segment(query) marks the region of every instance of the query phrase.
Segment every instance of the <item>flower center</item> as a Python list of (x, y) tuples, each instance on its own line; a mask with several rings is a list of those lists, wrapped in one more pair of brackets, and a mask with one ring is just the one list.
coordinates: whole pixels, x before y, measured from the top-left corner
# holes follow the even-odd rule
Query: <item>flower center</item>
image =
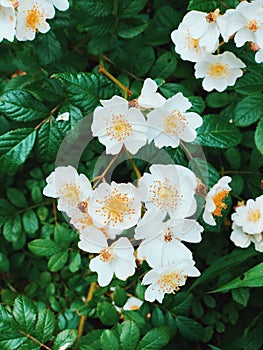
[(223, 216), (222, 215), (222, 210), (227, 208), (227, 204), (222, 201), (228, 196), (229, 190), (222, 190), (214, 195), (212, 199), (214, 203), (216, 206), (215, 210), (212, 213), (212, 215), (219, 217)]
[(164, 241), (167, 242), (171, 242), (173, 239), (173, 234), (170, 228), (169, 228), (165, 230), (164, 235)]
[(173, 272), (169, 274), (163, 274), (159, 280), (157, 282), (159, 286), (159, 291), (166, 293), (171, 293), (176, 292), (180, 289), (179, 286), (181, 286), (185, 284), (187, 277), (187, 275), (184, 275), (182, 270), (178, 272)]
[(106, 128), (106, 135), (111, 139), (109, 140), (116, 139), (120, 142), (120, 141), (124, 141), (127, 137), (132, 135), (132, 127), (125, 117), (123, 115), (119, 115), (115, 116), (115, 114), (109, 122), (107, 123), (111, 125)]
[(80, 202), (80, 186), (78, 186), (74, 183), (70, 182), (71, 183), (65, 183), (60, 187), (60, 191), (59, 192), (61, 197), (62, 197), (71, 205), (75, 205), (75, 204)]
[(107, 248), (103, 248), (100, 252), (99, 254), (100, 258), (103, 262), (112, 262), (114, 259), (115, 258), (113, 253), (108, 249)]
[(185, 128), (188, 123), (188, 122), (185, 116), (179, 111), (177, 110), (173, 110), (169, 115), (165, 117), (164, 122), (164, 130), (166, 134), (173, 136), (177, 136), (184, 131)]
[(100, 213), (104, 216), (106, 220), (104, 222), (106, 225), (110, 220), (113, 226), (117, 224), (118, 223), (123, 223), (126, 215), (127, 216), (128, 214), (128, 219), (131, 219), (130, 215), (133, 215), (136, 211), (131, 207), (132, 203), (132, 199), (129, 199), (127, 194), (123, 194), (121, 193), (116, 189), (114, 189), (110, 195), (105, 196), (103, 201), (101, 201), (97, 200), (98, 203), (103, 204), (101, 208), (96, 210), (96, 212)]
[(165, 178), (163, 182), (159, 180), (154, 180), (154, 184), (150, 186), (150, 191), (152, 194), (151, 200), (155, 205), (161, 209), (161, 211), (166, 211), (170, 209), (175, 209), (178, 205), (181, 199), (175, 185), (171, 185), (169, 179)]
[(131, 305), (129, 309), (132, 310), (138, 310), (139, 308), (139, 306), (137, 305), (132, 305), (132, 307)]
[(247, 217), (248, 221), (253, 222), (255, 224), (260, 220), (261, 216), (260, 209), (252, 210), (253, 209), (249, 210), (248, 215)]
[(41, 23), (42, 20), (44, 16), (43, 17), (43, 12), (41, 13), (36, 4), (35, 4), (32, 9), (28, 10), (26, 16), (26, 27), (27, 29), (31, 29), (36, 31)]
[(199, 42), (200, 38), (196, 39), (192, 38), (188, 33), (187, 38), (187, 43), (188, 43), (187, 47), (190, 49), (194, 49), (197, 55), (199, 51)]
[(220, 9), (217, 9), (213, 12), (208, 13), (206, 17), (206, 21), (209, 23), (216, 22), (216, 21), (220, 14)]
[(254, 31), (252, 32), (256, 32), (260, 27), (260, 25), (258, 21), (254, 19), (254, 20), (249, 21), (248, 26), (247, 26), (249, 30)]
[(210, 65), (207, 73), (209, 74), (212, 79), (222, 78), (227, 76), (228, 74), (228, 64), (223, 64), (218, 62), (218, 63)]

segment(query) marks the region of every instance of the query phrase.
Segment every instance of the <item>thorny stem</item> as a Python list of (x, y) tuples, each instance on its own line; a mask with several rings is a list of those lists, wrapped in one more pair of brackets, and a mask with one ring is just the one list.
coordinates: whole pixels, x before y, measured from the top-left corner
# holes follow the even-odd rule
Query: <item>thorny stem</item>
[(93, 182), (96, 180), (97, 180), (95, 184), (94, 182), (93, 188), (94, 188), (98, 185), (101, 180), (104, 180), (105, 176), (111, 167), (117, 159), (120, 153), (119, 153), (115, 155), (110, 162), (101, 175), (95, 177), (90, 181)]
[(26, 208), (20, 210), (11, 215), (7, 216), (8, 217), (6, 218), (11, 217), (14, 215), (20, 214), (28, 210), (36, 208), (46, 204), (50, 204), (54, 201), (52, 200), (47, 200), (47, 201), (39, 203), (40, 204), (36, 204)]
[(141, 174), (138, 168), (131, 157), (130, 154), (126, 148), (124, 146), (124, 149), (132, 166), (133, 169), (139, 181), (140, 177), (141, 179)]
[(180, 145), (182, 149), (183, 149), (186, 154), (188, 158), (189, 159), (193, 159), (193, 157), (187, 148), (182, 141), (180, 141)]
[(38, 130), (44, 123), (48, 121), (51, 122), (52, 117), (54, 113), (58, 110), (61, 105), (61, 103), (59, 104), (52, 109), (47, 118), (46, 118), (39, 123), (35, 128), (35, 130)]
[[(120, 70), (124, 72), (136, 80), (143, 81), (143, 79), (139, 77), (125, 69), (122, 69)], [(103, 54), (103, 59), (108, 62), (112, 65), (117, 66), (115, 62), (111, 60), (108, 56), (104, 55)]]
[(28, 338), (32, 340), (39, 345), (44, 348), (48, 350), (53, 350), (47, 346), (46, 345), (42, 343), (38, 340), (29, 334), (28, 334), (25, 332), (21, 330), (19, 330), (20, 333), (24, 335)]
[[(81, 316), (79, 321), (78, 328), (78, 333), (75, 345), (75, 349), (78, 341), (82, 336), (84, 329), (85, 322), (87, 317), (86, 315), (84, 316), (85, 315)], [(97, 285), (96, 282), (92, 282), (90, 285), (88, 293), (85, 301), (85, 305), (87, 305), (90, 300), (92, 300), (93, 295)]]

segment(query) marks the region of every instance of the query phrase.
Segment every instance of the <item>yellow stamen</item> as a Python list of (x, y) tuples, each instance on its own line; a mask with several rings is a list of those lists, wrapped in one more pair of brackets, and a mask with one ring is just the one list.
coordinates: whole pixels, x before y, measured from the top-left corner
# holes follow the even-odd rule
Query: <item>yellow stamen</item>
[(255, 223), (256, 223), (260, 220), (261, 216), (260, 209), (255, 209), (257, 210), (250, 209), (248, 213), (247, 220), (248, 218), (248, 221)]
[(41, 23), (41, 22), (43, 19), (43, 10), (41, 13), (37, 6), (36, 4), (35, 4), (32, 9), (28, 10), (26, 16), (26, 25), (27, 29), (32, 29), (36, 31)]
[(128, 121), (122, 114), (114, 116), (111, 119), (107, 121), (109, 126), (106, 129), (106, 135), (111, 139), (109, 140), (116, 139), (120, 142), (120, 141), (124, 141), (127, 137), (132, 135), (133, 129), (132, 131), (132, 127)]
[(211, 64), (209, 67), (208, 72), (207, 70), (208, 76), (209, 74), (211, 78), (214, 79), (225, 77), (227, 77), (229, 71), (228, 70), (228, 66), (227, 64), (223, 64), (219, 62), (215, 63), (217, 64)]
[(159, 291), (160, 291), (167, 293), (171, 293), (176, 292), (181, 288), (178, 286), (181, 286), (185, 284), (187, 277), (187, 275), (184, 275), (182, 270), (178, 272), (174, 272), (167, 274), (163, 274), (159, 280), (157, 282), (159, 286)]
[(222, 215), (222, 210), (227, 208), (227, 204), (223, 202), (224, 200), (227, 196), (229, 192), (229, 190), (222, 190), (214, 195), (212, 199), (213, 199), (213, 201), (216, 206), (215, 210), (212, 213), (212, 215), (219, 217), (223, 216)]
[(164, 122), (164, 130), (166, 134), (173, 136), (177, 136), (184, 131), (185, 128), (188, 123), (188, 122), (185, 116), (179, 111), (177, 110), (173, 110), (169, 115), (165, 117)]
[(100, 260), (102, 260), (104, 262), (110, 262), (114, 260), (114, 255), (109, 249), (105, 248), (104, 248), (100, 251), (99, 255), (100, 253), (99, 257), (100, 255)]
[(260, 30), (260, 26), (258, 21), (254, 19), (254, 20), (249, 21), (248, 26), (247, 26), (249, 30), (254, 31), (252, 32), (256, 32), (259, 28)]

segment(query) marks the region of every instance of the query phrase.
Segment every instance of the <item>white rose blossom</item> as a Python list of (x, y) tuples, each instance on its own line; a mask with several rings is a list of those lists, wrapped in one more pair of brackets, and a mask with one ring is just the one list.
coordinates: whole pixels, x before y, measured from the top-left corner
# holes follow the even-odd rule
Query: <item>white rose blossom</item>
[(206, 196), (205, 209), (204, 207), (203, 219), (206, 223), (212, 226), (216, 225), (215, 217), (221, 217), (222, 215), (222, 210), (226, 209), (228, 205), (224, 202), (226, 198), (231, 190), (231, 188), (228, 184), (230, 183), (232, 179), (228, 176), (224, 176), (213, 186), (207, 194)]
[(46, 1), (28, 0), (24, 1), (20, 1), (17, 10), (17, 17), (16, 36), (18, 40), (23, 41), (28, 40), (32, 40), (35, 38), (36, 32), (45, 33), (49, 31), (50, 25), (46, 21), (46, 19), (50, 19), (54, 17), (55, 13), (54, 7), (50, 2)]
[(139, 181), (139, 189), (141, 190), (147, 211), (145, 215), (147, 217), (158, 213), (163, 220), (168, 213), (171, 218), (185, 218), (195, 213), (196, 209), (196, 202), (194, 197), (197, 180), (193, 172), (185, 167), (178, 165), (167, 165), (155, 164), (150, 167), (151, 174), (147, 173), (144, 174)]
[(102, 227), (107, 226), (110, 228), (122, 230), (132, 227), (136, 225), (141, 215), (141, 195), (139, 190), (133, 185), (129, 183), (127, 184), (118, 184), (112, 181), (111, 185), (104, 183), (100, 184), (94, 191), (93, 195), (89, 201), (88, 212), (97, 226)]
[(220, 92), (224, 91), (228, 86), (233, 86), (238, 78), (242, 76), (243, 72), (241, 68), (245, 68), (245, 64), (231, 52), (226, 51), (222, 54), (217, 55), (207, 54), (202, 61), (197, 62), (194, 67), (195, 69), (195, 78), (204, 78), (202, 84), (203, 88), (207, 91), (211, 91), (214, 89)]
[(0, 42), (4, 39), (11, 41), (15, 40), (14, 39), (15, 34), (16, 18), (15, 10), (11, 1), (5, 0), (0, 0)]
[(92, 190), (90, 182), (87, 177), (83, 174), (78, 174), (75, 168), (71, 166), (64, 167), (58, 167), (48, 176), (46, 180), (47, 184), (42, 193), (46, 196), (54, 198), (58, 198), (58, 210), (68, 213), (70, 210), (78, 208), (81, 206), (85, 206), (93, 191)]
[(98, 284), (101, 286), (105, 286), (109, 285), (115, 272), (116, 277), (121, 280), (125, 280), (134, 274), (136, 265), (134, 254), (134, 250), (130, 242), (127, 237), (122, 237), (110, 245), (109, 247), (105, 235), (99, 230), (95, 228), (89, 228), (80, 235), (80, 240), (78, 244), (79, 248), (90, 253), (98, 253), (99, 255), (92, 259), (91, 259), (89, 267), (91, 271), (97, 272), (98, 276)]
[(165, 99), (161, 94), (157, 92), (158, 87), (157, 83), (153, 80), (149, 78), (147, 78), (144, 82), (141, 92), (141, 93), (138, 99), (138, 103), (140, 107), (145, 108), (155, 108), (159, 107), (163, 105), (165, 101)]
[(102, 144), (106, 146), (106, 154), (118, 154), (124, 145), (128, 151), (133, 154), (137, 153), (138, 150), (146, 144), (146, 122), (144, 117), (140, 110), (134, 107), (130, 108), (128, 106), (128, 101), (121, 97), (117, 96), (113, 96), (110, 100), (102, 100), (100, 101), (103, 107), (100, 106), (95, 109), (93, 117), (93, 122), (91, 127), (93, 136), (97, 136)]
[(190, 259), (184, 259), (172, 264), (165, 266), (153, 269), (146, 273), (142, 281), (142, 285), (149, 285), (145, 293), (145, 300), (152, 302), (157, 299), (161, 304), (165, 294), (173, 294), (179, 290), (181, 286), (185, 285), (188, 276), (195, 277), (199, 276), (200, 274), (199, 270), (194, 266), (194, 261)]
[(188, 142), (194, 141), (196, 137), (196, 128), (202, 125), (202, 118), (197, 113), (191, 112), (187, 112), (191, 107), (192, 105), (188, 99), (180, 92), (167, 100), (162, 106), (151, 111), (147, 116), (148, 131), (147, 133), (148, 141), (154, 141), (156, 147), (161, 148), (165, 146), (178, 147), (181, 140)]

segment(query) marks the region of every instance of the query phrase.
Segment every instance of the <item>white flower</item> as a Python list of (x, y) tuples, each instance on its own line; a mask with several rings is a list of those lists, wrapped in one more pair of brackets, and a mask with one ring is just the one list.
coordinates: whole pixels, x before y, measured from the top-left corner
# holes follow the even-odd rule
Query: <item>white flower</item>
[(89, 181), (84, 174), (78, 174), (75, 168), (71, 166), (65, 167), (57, 167), (54, 172), (53, 172), (46, 178), (47, 184), (42, 193), (46, 196), (54, 198), (58, 198), (58, 210), (68, 212), (72, 209), (77, 208), (80, 206), (84, 206), (91, 195), (92, 191), (91, 185)]
[(245, 232), (249, 234), (260, 234), (263, 230), (263, 195), (255, 199), (255, 202), (252, 198), (248, 200), (245, 206), (240, 206), (236, 208), (236, 209), (235, 224), (242, 228), (244, 232)]
[(22, 41), (29, 40), (34, 40), (36, 32), (45, 33), (49, 31), (50, 27), (46, 20), (54, 17), (55, 13), (54, 7), (47, 1), (27, 0), (25, 1), (20, 1), (17, 10), (17, 19), (16, 36), (18, 40)]
[(236, 213), (233, 213), (231, 217), (233, 221), (232, 225), (232, 229), (233, 231), (231, 233), (230, 238), (234, 243), (237, 246), (242, 248), (246, 248), (251, 244), (252, 238), (251, 240), (252, 235), (247, 234), (243, 231), (242, 227), (237, 226), (235, 222)]
[(208, 51), (205, 46), (200, 46), (200, 38), (194, 38), (190, 35), (189, 30), (189, 26), (182, 22), (179, 26), (177, 30), (174, 30), (171, 34), (171, 38), (175, 45), (175, 50), (181, 57), (181, 59), (186, 60), (193, 62), (196, 62), (202, 59), (205, 53), (209, 52), (213, 52), (217, 49), (218, 45), (218, 40), (212, 49)]
[(149, 78), (147, 78), (144, 82), (141, 92), (140, 97), (139, 95), (138, 102), (139, 106), (143, 107), (144, 108), (155, 108), (159, 107), (163, 105), (165, 101), (165, 98), (159, 93), (157, 93), (158, 86), (156, 82), (153, 80)]
[(194, 265), (194, 261), (190, 259), (185, 259), (173, 264), (150, 270), (144, 277), (142, 281), (142, 285), (149, 285), (145, 293), (145, 300), (152, 302), (155, 300), (159, 301), (161, 303), (163, 299), (165, 294), (169, 294), (177, 292), (181, 286), (185, 285), (188, 276), (196, 277), (200, 275), (200, 273)]
[(48, 0), (51, 4), (59, 10), (61, 11), (65, 11), (69, 8), (69, 4), (68, 0)]
[(230, 186), (228, 185), (231, 181), (232, 179), (228, 176), (224, 176), (213, 186), (207, 194), (206, 196), (205, 209), (204, 207), (203, 219), (206, 223), (212, 226), (216, 225), (215, 217), (221, 217), (222, 215), (222, 210), (226, 209), (227, 205), (224, 201), (225, 199), (228, 195), (231, 190)]
[(204, 60), (196, 63), (194, 67), (195, 69), (195, 78), (204, 78), (202, 84), (203, 88), (207, 91), (211, 91), (214, 89), (220, 92), (224, 91), (228, 86), (233, 86), (238, 78), (242, 76), (243, 72), (241, 68), (245, 68), (245, 64), (239, 59), (231, 52), (225, 52), (222, 54), (217, 55), (207, 54), (204, 58)]
[(90, 253), (99, 253), (99, 255), (91, 260), (89, 266), (90, 270), (98, 273), (98, 284), (101, 286), (107, 286), (111, 281), (114, 274), (121, 280), (125, 280), (134, 274), (136, 265), (134, 255), (133, 256), (134, 250), (127, 237), (121, 237), (109, 247), (104, 234), (99, 230), (95, 228), (90, 228), (80, 236), (81, 240), (78, 244), (79, 248)]
[(259, 63), (263, 62), (263, 50), (262, 48), (258, 48), (260, 49), (256, 52), (255, 56), (255, 60), (258, 64)]
[(133, 185), (129, 183), (127, 184), (118, 184), (112, 181), (111, 185), (104, 183), (100, 184), (94, 191), (94, 193), (89, 202), (88, 211), (94, 222), (98, 226), (107, 226), (111, 228), (124, 230), (133, 226), (136, 225), (141, 215), (141, 195), (139, 190)]
[(207, 13), (199, 11), (191, 11), (186, 14), (182, 21), (184, 28), (188, 28), (190, 37), (194, 39), (198, 39), (200, 43), (198, 43), (200, 47), (204, 47), (209, 52), (213, 52), (217, 48), (219, 41), (218, 41), (220, 34), (220, 30), (218, 26), (217, 21), (220, 15), (219, 13), (219, 9), (217, 9), (213, 12)]
[(137, 310), (142, 306), (143, 302), (143, 301), (137, 298), (132, 296), (133, 297), (129, 297), (125, 304), (124, 303), (123, 310)]
[(231, 35), (228, 31), (228, 26), (230, 22), (231, 20), (232, 22), (232, 15), (237, 11), (234, 9), (227, 9), (225, 13), (217, 18), (217, 23), (220, 30), (220, 33), (224, 41), (224, 42), (228, 42)]
[(261, 48), (263, 45), (263, 11), (262, 2), (258, 1), (250, 3), (246, 1), (242, 1), (236, 8), (235, 12), (231, 13), (230, 19), (228, 22), (227, 29), (228, 37), (236, 33), (234, 37), (234, 41), (237, 47), (241, 47), (245, 42), (250, 41), (257, 43)]
[(251, 235), (251, 239), (255, 246), (255, 250), (260, 251), (258, 252), (263, 252), (263, 232), (259, 233), (261, 234), (255, 234)]
[(16, 21), (16, 17), (14, 8), (11, 2), (12, 1), (4, 0), (0, 0), (0, 41), (4, 40), (2, 39), (8, 39), (6, 40), (12, 41), (14, 40)]
[(102, 100), (100, 101), (103, 107), (100, 106), (95, 109), (93, 117), (93, 122), (91, 127), (93, 136), (98, 136), (100, 142), (106, 146), (106, 153), (115, 154), (119, 153), (124, 144), (128, 151), (134, 154), (143, 146), (146, 144), (146, 122), (144, 117), (140, 110), (133, 107), (128, 109), (128, 101), (121, 97), (117, 96), (113, 96), (110, 100)]
[(193, 106), (188, 99), (180, 92), (168, 99), (164, 104), (164, 105), (152, 111), (147, 115), (148, 119), (148, 131), (147, 135), (149, 141), (154, 140), (155, 146), (159, 148), (166, 146), (177, 147), (181, 140), (188, 142), (194, 141), (196, 137), (196, 128), (202, 125), (202, 118), (197, 113), (191, 112), (185, 112)]
[(150, 167), (151, 174), (145, 173), (139, 181), (139, 188), (143, 193), (145, 205), (147, 209), (145, 216), (147, 217), (153, 213), (159, 215), (163, 220), (168, 213), (171, 218), (184, 218), (194, 214), (196, 207), (196, 202), (194, 196), (197, 183), (196, 177), (192, 171), (180, 165), (165, 165), (155, 164)]
[(59, 116), (55, 119), (58, 121), (69, 121), (69, 116), (70, 116), (69, 112), (64, 112), (64, 113), (57, 115)]

